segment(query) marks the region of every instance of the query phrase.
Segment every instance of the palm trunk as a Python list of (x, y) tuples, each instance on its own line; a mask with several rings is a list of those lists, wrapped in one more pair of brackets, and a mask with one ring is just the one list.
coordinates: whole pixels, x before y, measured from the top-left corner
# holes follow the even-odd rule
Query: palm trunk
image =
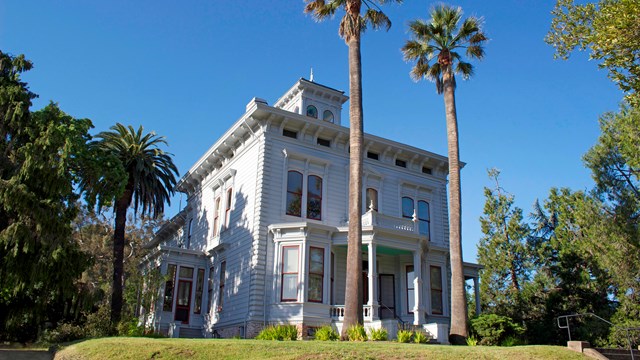
[(127, 211), (131, 202), (133, 190), (133, 182), (129, 181), (122, 196), (116, 201), (115, 212), (116, 212), (113, 245), (113, 269), (112, 286), (111, 309), (111, 322), (114, 327), (121, 319), (123, 300), (123, 286), (124, 264), (124, 247), (125, 241), (126, 219)]
[(360, 38), (359, 34), (352, 37), (348, 43), (349, 50), (350, 104), (350, 161), (349, 184), (349, 219), (345, 301), (345, 316), (341, 336), (345, 340), (348, 327), (355, 324), (363, 324), (363, 311), (362, 257), (361, 251), (362, 241), (361, 237), (362, 231), (361, 223), (362, 207), (362, 168), (363, 124)]
[(443, 72), (443, 87), (446, 116), (448, 149), (449, 173), (449, 212), (450, 220), (449, 235), (451, 278), (451, 324), (449, 340), (452, 344), (465, 344), (468, 335), (466, 294), (465, 289), (463, 269), (463, 260), (461, 244), (461, 193), (458, 133), (454, 83), (453, 75), (450, 68)]

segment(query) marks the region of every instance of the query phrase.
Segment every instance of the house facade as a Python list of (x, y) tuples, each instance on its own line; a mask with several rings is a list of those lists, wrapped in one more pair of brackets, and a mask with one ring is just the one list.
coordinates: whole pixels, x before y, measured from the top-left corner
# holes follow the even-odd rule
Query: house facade
[[(147, 246), (151, 251), (140, 266), (142, 271), (159, 270), (164, 276), (157, 301), (143, 313), (144, 320), (157, 331), (171, 336), (194, 337), (254, 337), (266, 324), (296, 324), (302, 336), (312, 334), (315, 328), (329, 324), (340, 330), (344, 313), (348, 204), (349, 129), (341, 125), (342, 106), (348, 99), (343, 92), (300, 78), (273, 106), (258, 98), (252, 99), (241, 116), (180, 180), (176, 189), (187, 196), (187, 205), (159, 230)], [(366, 327), (386, 327), (392, 335), (401, 324), (421, 326), (441, 343), (447, 343), (449, 324), (449, 277), (447, 190), (448, 161), (446, 157), (366, 133), (364, 140), (364, 158), (362, 234), (363, 312)], [(465, 276), (473, 280), (478, 298), (477, 265), (465, 263)]]

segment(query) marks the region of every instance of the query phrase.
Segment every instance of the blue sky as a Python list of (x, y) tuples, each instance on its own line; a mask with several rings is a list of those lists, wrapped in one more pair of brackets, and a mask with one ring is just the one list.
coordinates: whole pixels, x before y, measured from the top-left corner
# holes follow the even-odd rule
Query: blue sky
[[(338, 18), (318, 24), (302, 13), (303, 0), (166, 1), (162, 0), (126, 1), (43, 1), (3, 0), (0, 4), (0, 49), (15, 55), (23, 53), (36, 64), (33, 70), (23, 77), (40, 97), (34, 104), (36, 110), (53, 100), (72, 116), (91, 118), (98, 133), (117, 122), (145, 127), (167, 137), (181, 173), (185, 172), (243, 112), (246, 104), (255, 95), (273, 104), (299, 77), (308, 77), (311, 66), (317, 83), (348, 91), (347, 47), (337, 34)], [(453, 1), (469, 15), (483, 16), (490, 40), (486, 46), (486, 59), (476, 64), (476, 75), (469, 81), (458, 81), (457, 98), (461, 159), (468, 164), (462, 171), (463, 209), (463, 245), (465, 261), (475, 261), (477, 241), (482, 237), (479, 221), (484, 206), (483, 187), (491, 185), (485, 170), (494, 166), (502, 171), (502, 186), (516, 196), (516, 203), (528, 214), (535, 199), (545, 199), (551, 186), (587, 189), (593, 185), (588, 170), (582, 166), (581, 156), (594, 144), (599, 133), (598, 116), (603, 112), (616, 110), (621, 94), (585, 54), (578, 53), (568, 61), (553, 60), (553, 49), (542, 41), (550, 25), (553, 1), (519, 0), (487, 1)], [(446, 140), (443, 97), (437, 95), (433, 82), (414, 83), (408, 75), (411, 65), (404, 62), (399, 49), (408, 38), (407, 24), (410, 19), (428, 18), (428, 9), (436, 2), (408, 0), (403, 4), (383, 7), (394, 24), (389, 32), (368, 30), (362, 41), (364, 116), (364, 131), (446, 155)], [(178, 211), (179, 198), (175, 199), (167, 215)], [(348, 106), (342, 112), (348, 119)]]

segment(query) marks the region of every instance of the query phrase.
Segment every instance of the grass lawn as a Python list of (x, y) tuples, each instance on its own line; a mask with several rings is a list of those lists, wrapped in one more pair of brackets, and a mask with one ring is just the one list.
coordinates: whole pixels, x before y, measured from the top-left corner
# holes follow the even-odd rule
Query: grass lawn
[(406, 344), (391, 342), (367, 342), (363, 343), (345, 342), (295, 341), (280, 342), (276, 341), (218, 339), (156, 339), (119, 337), (88, 340), (65, 347), (56, 354), (55, 360), (70, 359), (244, 359), (334, 359), (338, 358), (353, 359), (505, 359), (512, 360), (535, 359), (586, 359), (583, 355), (559, 346), (482, 347)]

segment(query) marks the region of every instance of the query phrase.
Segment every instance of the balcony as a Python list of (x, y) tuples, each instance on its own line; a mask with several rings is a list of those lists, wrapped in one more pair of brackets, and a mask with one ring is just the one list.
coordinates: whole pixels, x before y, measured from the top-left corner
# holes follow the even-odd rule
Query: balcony
[(371, 209), (362, 216), (362, 226), (372, 226), (395, 230), (405, 232), (416, 234), (419, 234), (419, 224), (415, 212), (413, 219), (399, 218), (378, 213), (376, 210)]

